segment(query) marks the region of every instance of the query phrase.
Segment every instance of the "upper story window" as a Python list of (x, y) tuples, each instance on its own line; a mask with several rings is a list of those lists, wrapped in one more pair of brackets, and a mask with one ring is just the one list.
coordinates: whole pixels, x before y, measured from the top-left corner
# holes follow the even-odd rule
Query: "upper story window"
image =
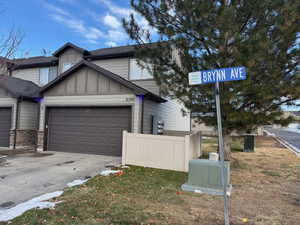
[(39, 71), (39, 82), (41, 86), (45, 85), (53, 80), (57, 77), (57, 67), (46, 67), (44, 68), (40, 68)]
[(138, 64), (136, 59), (130, 59), (130, 79), (133, 80), (154, 79), (151, 73), (146, 69), (148, 68), (144, 68), (139, 65)]
[(76, 64), (74, 63), (69, 62), (67, 63), (63, 63), (62, 68), (62, 72), (64, 72), (69, 69), (74, 65)]

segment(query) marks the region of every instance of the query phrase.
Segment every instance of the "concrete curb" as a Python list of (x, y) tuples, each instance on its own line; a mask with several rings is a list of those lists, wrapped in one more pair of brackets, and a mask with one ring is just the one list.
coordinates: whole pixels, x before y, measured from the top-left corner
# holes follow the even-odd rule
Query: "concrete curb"
[(278, 142), (289, 150), (295, 154), (296, 154), (296, 156), (300, 157), (300, 149), (299, 149), (293, 145), (289, 143), (280, 137), (275, 135), (275, 134), (270, 132), (266, 130), (262, 131), (268, 135), (266, 136), (270, 136), (272, 137)]

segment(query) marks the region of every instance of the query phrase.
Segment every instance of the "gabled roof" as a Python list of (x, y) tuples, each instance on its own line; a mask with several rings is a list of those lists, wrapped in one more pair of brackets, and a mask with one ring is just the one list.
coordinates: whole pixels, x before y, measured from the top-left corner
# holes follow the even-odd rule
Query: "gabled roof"
[(57, 84), (72, 74), (80, 69), (85, 66), (86, 67), (90, 68), (111, 79), (121, 84), (131, 90), (137, 95), (142, 95), (149, 99), (150, 99), (157, 102), (166, 102), (166, 100), (155, 94), (123, 78), (118, 75), (111, 72), (93, 63), (89, 62), (85, 60), (82, 60), (82, 61), (72, 67), (63, 73), (55, 79), (46, 85), (41, 89), (41, 93), (43, 93)]
[[(61, 47), (53, 53), (53, 56), (41, 56), (25, 58), (15, 59), (10, 60), (12, 66), (10, 67), (12, 70), (17, 69), (27, 68), (40, 67), (53, 66), (58, 64), (58, 56), (64, 51), (68, 48), (72, 48), (83, 55), (83, 58), (89, 60), (89, 59), (93, 60), (102, 59), (116, 58), (125, 57), (133, 57), (135, 53), (137, 48), (143, 47), (144, 45), (131, 45), (115, 47), (107, 48), (103, 48), (90, 51), (79, 47), (69, 42), (67, 42)], [(150, 47), (156, 47), (158, 43), (148, 43), (150, 44), (145, 44), (145, 46)]]
[(86, 58), (97, 59), (115, 58), (120, 57), (130, 57), (134, 56), (135, 53), (137, 48), (143, 48), (143, 46), (146, 46), (152, 48), (158, 47), (156, 41), (155, 43), (151, 43), (140, 45), (134, 44), (136, 45), (131, 45), (115, 47), (107, 48), (103, 48), (90, 51), (90, 55), (86, 56)]
[(43, 67), (56, 65), (58, 63), (58, 59), (56, 57), (50, 56), (38, 56), (36, 57), (22, 58), (10, 60), (14, 65), (13, 65), (12, 69), (33, 68), (31, 67)]
[(61, 53), (65, 51), (66, 49), (71, 48), (84, 55), (88, 55), (89, 53), (90, 52), (73, 44), (69, 42), (66, 43), (61, 47), (53, 53), (53, 57), (54, 56), (58, 57)]
[(5, 57), (0, 56), (0, 61), (3, 62), (11, 63), (11, 60)]
[(86, 57), (88, 58), (97, 59), (111, 58), (122, 57), (129, 57), (134, 55), (136, 45), (127, 45), (129, 46), (124, 46), (107, 48), (103, 48), (90, 51), (90, 55)]
[(28, 99), (32, 99), (39, 98), (40, 96), (40, 92), (41, 88), (35, 84), (33, 82), (17, 78), (4, 75), (0, 75), (0, 88), (2, 88), (8, 92), (9, 92), (12, 97), (17, 98)]

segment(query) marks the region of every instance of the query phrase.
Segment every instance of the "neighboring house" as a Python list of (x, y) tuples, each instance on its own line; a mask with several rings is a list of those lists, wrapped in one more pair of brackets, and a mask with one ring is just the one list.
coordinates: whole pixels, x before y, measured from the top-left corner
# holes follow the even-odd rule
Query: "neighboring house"
[(31, 146), (36, 144), (36, 132), (38, 125), (38, 113), (39, 105), (37, 102), (39, 98), (40, 87), (31, 82), (20, 79), (7, 76), (0, 75), (0, 147), (9, 147), (13, 148), (18, 147), (24, 147)]
[(3, 75), (8, 74), (8, 69), (11, 64), (13, 64), (10, 62), (12, 61), (4, 57), (1, 57), (0, 55), (0, 74)]
[(160, 91), (153, 78), (147, 70), (140, 67), (134, 57), (135, 46), (128, 46), (100, 49), (91, 52), (67, 42), (50, 57), (36, 57), (12, 60), (14, 65), (9, 67), (9, 75), (15, 77), (31, 81), (43, 88), (41, 92), (44, 97), (40, 103), (39, 127), (38, 132), (38, 150), (44, 150), (65, 151), (114, 155), (121, 155), (122, 129), (138, 133), (153, 133), (153, 121), (160, 120), (164, 121), (166, 133), (181, 133), (190, 131), (190, 115), (183, 116), (181, 111), (183, 105), (174, 100), (169, 100), (160, 96)]

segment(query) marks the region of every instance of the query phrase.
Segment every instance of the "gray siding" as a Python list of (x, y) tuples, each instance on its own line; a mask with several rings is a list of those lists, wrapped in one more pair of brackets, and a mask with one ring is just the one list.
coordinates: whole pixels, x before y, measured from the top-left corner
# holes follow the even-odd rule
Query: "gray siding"
[(59, 74), (62, 73), (63, 65), (65, 63), (71, 63), (75, 64), (82, 60), (83, 57), (82, 54), (75, 50), (71, 48), (69, 48), (60, 55), (59, 58), (58, 72)]
[(190, 119), (190, 115), (189, 113), (185, 114), (184, 115), (182, 110), (189, 112), (188, 111), (184, 106), (183, 103), (182, 103), (175, 99), (170, 99), (166, 98), (168, 101), (159, 105), (158, 110), (159, 114), (161, 118), (164, 122), (164, 127), (165, 131), (190, 131), (190, 123), (191, 123)]
[(115, 59), (111, 59), (97, 60), (91, 62), (107, 70), (111, 71), (111, 72), (121, 76), (122, 77), (126, 79), (128, 79), (129, 71), (129, 58), (119, 58)]
[(5, 90), (2, 88), (0, 88), (0, 98), (6, 98), (11, 97), (9, 93)]
[(25, 129), (32, 130), (37, 129), (38, 125), (38, 104), (33, 102), (24, 101), (19, 103), (19, 114), (18, 129), (27, 130)]
[(157, 108), (158, 110), (159, 103), (154, 102), (149, 100), (144, 100), (144, 108), (143, 125), (143, 133), (148, 134), (150, 134), (152, 129), (152, 120), (151, 116), (159, 116), (158, 112)]
[(160, 95), (160, 91), (158, 86), (155, 81), (156, 80), (133, 80), (135, 81), (130, 81), (143, 88), (144, 88), (149, 91), (155, 94)]
[(8, 71), (6, 63), (3, 63), (3, 61), (0, 65), (0, 74), (3, 75), (8, 75), (9, 73), (9, 71)]
[[(12, 71), (12, 76), (18, 78), (31, 81), (36, 84), (40, 86), (41, 86), (40, 81), (40, 67), (35, 67), (37, 68), (20, 69)], [(50, 73), (52, 73), (51, 77), (55, 78), (57, 75), (57, 66), (48, 67), (50, 68)]]
[(164, 103), (157, 103), (149, 100), (145, 100), (144, 103), (144, 119), (143, 117), (144, 125), (144, 133), (150, 133), (152, 128), (151, 114), (152, 115), (156, 116), (158, 120), (159, 119), (164, 121), (164, 129), (167, 134), (168, 131), (177, 132), (189, 132), (190, 130), (190, 116), (188, 112), (186, 115), (183, 115), (182, 110), (184, 108), (183, 104), (182, 104), (175, 100), (168, 99), (168, 101)]
[(87, 95), (106, 95), (127, 94), (131, 94), (132, 91), (120, 84), (112, 80), (89, 68), (82, 68), (64, 80), (48, 91), (47, 91), (46, 95), (51, 96), (66, 96)]
[(39, 85), (39, 68), (30, 68), (28, 69), (21, 69), (12, 71), (12, 76), (18, 78), (31, 81), (36, 84)]

